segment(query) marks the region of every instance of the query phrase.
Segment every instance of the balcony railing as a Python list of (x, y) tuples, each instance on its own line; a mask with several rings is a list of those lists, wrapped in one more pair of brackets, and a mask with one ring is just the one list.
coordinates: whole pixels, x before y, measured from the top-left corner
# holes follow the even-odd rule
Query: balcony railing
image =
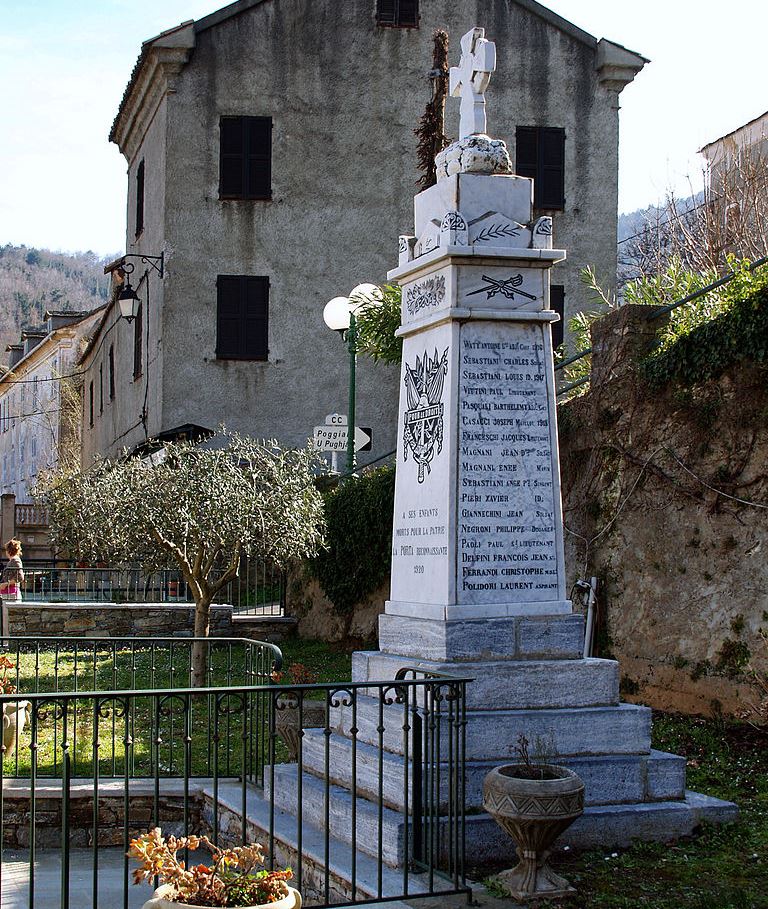
[(49, 522), (48, 508), (31, 503), (15, 504), (15, 524), (17, 528), (47, 527)]
[[(151, 891), (129, 885), (130, 865), (125, 853), (131, 838), (155, 826), (178, 835), (204, 833), (222, 846), (261, 841), (272, 865), (290, 865), (308, 905), (329, 906), (467, 892), (464, 873), (464, 767), (465, 681), (404, 669), (395, 680), (283, 686), (273, 682), (281, 659), (278, 648), (254, 642), (220, 639), (205, 642), (208, 672), (206, 688), (189, 687), (193, 640), (5, 640), (6, 654), (15, 665), (9, 676), (20, 690), (0, 698), (4, 715), (19, 718), (12, 735), (5, 734), (0, 772), (0, 892), (2, 903), (40, 909), (69, 906), (75, 893), (81, 909), (115, 909), (141, 906)], [(297, 754), (293, 762), (280, 736), (287, 721), (296, 727)]]

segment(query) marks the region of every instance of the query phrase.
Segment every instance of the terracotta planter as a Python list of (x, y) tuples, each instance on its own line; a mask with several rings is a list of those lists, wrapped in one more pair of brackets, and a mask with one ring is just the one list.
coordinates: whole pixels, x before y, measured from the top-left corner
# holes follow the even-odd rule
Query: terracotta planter
[[(291, 761), (298, 761), (300, 734), (298, 707), (291, 706), (275, 710), (275, 728), (278, 735), (282, 738), (288, 749)], [(305, 699), (302, 708), (302, 728), (321, 728), (325, 726), (325, 701), (309, 700)]]
[(17, 742), (28, 721), (31, 709), (31, 702), (24, 700), (5, 704), (3, 710), (3, 743), (6, 757), (13, 754), (16, 748)]
[[(166, 884), (156, 889), (153, 898), (144, 904), (143, 909), (200, 909), (202, 908), (179, 902), (173, 902), (166, 898), (169, 893), (173, 893), (173, 886)], [(299, 891), (289, 887), (289, 894), (281, 900), (266, 904), (260, 904), (250, 907), (244, 907), (244, 909), (301, 909), (302, 901)]]
[(497, 878), (516, 900), (524, 900), (536, 897), (559, 897), (575, 892), (566, 880), (554, 872), (548, 863), (551, 844), (583, 813), (584, 799), (584, 784), (572, 770), (553, 765), (536, 765), (536, 769), (544, 772), (545, 779), (524, 779), (525, 767), (520, 765), (507, 765), (493, 769), (485, 778), (483, 789), (483, 807), (515, 842), (520, 862), (515, 868), (501, 873)]

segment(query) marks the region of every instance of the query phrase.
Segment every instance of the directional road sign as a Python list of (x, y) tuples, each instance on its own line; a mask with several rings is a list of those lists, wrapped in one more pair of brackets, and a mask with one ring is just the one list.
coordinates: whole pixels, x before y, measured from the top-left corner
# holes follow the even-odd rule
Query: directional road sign
[[(314, 446), (321, 451), (346, 451), (348, 442), (348, 429), (346, 416), (338, 414), (327, 415), (324, 425), (314, 427)], [(355, 451), (371, 450), (372, 431), (370, 428), (355, 427), (355, 433), (354, 437)]]

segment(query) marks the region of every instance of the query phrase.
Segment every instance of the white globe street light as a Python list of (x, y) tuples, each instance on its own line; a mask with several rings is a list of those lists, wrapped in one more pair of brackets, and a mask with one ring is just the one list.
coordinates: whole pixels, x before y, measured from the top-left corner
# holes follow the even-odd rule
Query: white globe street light
[(334, 331), (345, 332), (350, 328), (351, 306), (350, 298), (339, 296), (330, 300), (323, 309), (323, 318), (326, 325)]
[(383, 295), (379, 286), (372, 283), (361, 283), (353, 288), (349, 295), (350, 305), (355, 313), (368, 306), (380, 304), (383, 299)]
[(355, 429), (356, 381), (356, 363), (357, 341), (356, 314), (360, 314), (367, 307), (380, 304), (383, 299), (383, 294), (377, 285), (370, 283), (362, 283), (355, 286), (348, 297), (335, 297), (326, 304), (323, 311), (323, 318), (326, 325), (333, 330), (339, 332), (347, 343), (350, 364), (347, 433), (348, 432), (346, 468), (348, 475), (353, 473), (355, 466), (355, 449), (354, 445)]

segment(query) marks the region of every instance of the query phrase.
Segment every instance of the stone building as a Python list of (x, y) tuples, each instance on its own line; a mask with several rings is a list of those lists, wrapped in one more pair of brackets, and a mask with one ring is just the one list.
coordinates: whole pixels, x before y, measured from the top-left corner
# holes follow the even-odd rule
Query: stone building
[(768, 111), (760, 116), (702, 147), (699, 152), (704, 156), (707, 166), (709, 186), (716, 189), (723, 181), (728, 173), (733, 171), (739, 159), (746, 156), (765, 167), (768, 160)]
[(24, 329), (19, 344), (8, 345), (9, 360), (7, 369), (0, 377), (0, 488), (4, 496), (13, 495), (19, 504), (31, 502), (30, 490), (39, 472), (58, 464), (60, 446), (70, 444), (75, 451), (79, 445), (79, 418), (76, 367), (85, 340), (102, 318), (105, 311), (102, 307), (91, 312), (46, 312), (46, 323), (38, 329)]
[[(553, 302), (569, 315), (584, 306), (577, 271), (588, 263), (610, 281), (615, 274), (618, 161), (618, 95), (647, 61), (617, 44), (593, 37), (532, 0), (240, 0), (200, 20), (186, 22), (144, 43), (109, 135), (128, 161), (127, 255), (164, 255), (164, 277), (134, 258), (133, 284), (142, 300), (141, 318), (119, 323), (116, 303), (107, 308), (100, 332), (111, 332), (110, 343), (86, 352), (84, 460), (139, 445), (148, 437), (202, 432), (222, 423), (255, 436), (301, 445), (327, 413), (346, 410), (347, 363), (341, 341), (322, 324), (323, 304), (363, 281), (381, 281), (395, 258), (400, 227), (408, 222), (417, 178), (415, 128), (431, 94), (432, 34), (445, 27), (454, 43), (473, 25), (485, 26), (498, 42), (498, 92), (491, 103), (498, 136), (506, 140), (518, 172), (536, 178), (535, 210), (554, 214), (557, 245), (568, 249), (569, 260), (555, 270)], [(373, 458), (394, 447), (398, 380), (395, 370), (360, 359), (356, 423), (373, 428)], [(89, 403), (107, 373), (115, 380), (103, 412)], [(456, 112), (448, 112), (447, 133), (456, 136)]]
[(754, 260), (763, 256), (768, 244), (768, 121), (767, 112), (704, 146), (700, 151), (706, 162), (706, 198), (708, 205), (707, 227), (711, 246), (713, 237), (725, 251)]

